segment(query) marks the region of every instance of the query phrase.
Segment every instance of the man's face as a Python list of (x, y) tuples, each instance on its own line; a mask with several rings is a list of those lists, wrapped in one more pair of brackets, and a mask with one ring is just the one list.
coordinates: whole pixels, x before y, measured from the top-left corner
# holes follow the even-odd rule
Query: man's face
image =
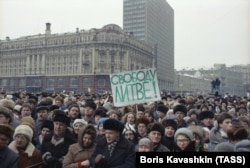
[(69, 116), (72, 118), (77, 118), (80, 112), (78, 108), (77, 107), (73, 107), (71, 108), (70, 108), (69, 112)]
[(120, 133), (118, 131), (110, 130), (105, 130), (105, 135), (107, 142), (107, 143), (111, 143), (117, 139), (119, 137)]
[(7, 147), (10, 140), (9, 137), (8, 137), (4, 134), (0, 134), (0, 152), (2, 148), (3, 149), (5, 147)]
[(158, 131), (152, 131), (148, 134), (148, 138), (152, 141), (152, 143), (156, 144), (160, 143), (162, 136), (160, 132)]
[(67, 125), (66, 124), (61, 122), (55, 121), (54, 124), (54, 134), (59, 136), (63, 135), (67, 128)]
[(40, 112), (39, 110), (37, 114), (38, 120), (46, 120), (48, 117), (48, 111), (46, 110), (40, 110)]
[(179, 120), (182, 120), (185, 116), (185, 114), (183, 112), (179, 111), (178, 111), (175, 113)]

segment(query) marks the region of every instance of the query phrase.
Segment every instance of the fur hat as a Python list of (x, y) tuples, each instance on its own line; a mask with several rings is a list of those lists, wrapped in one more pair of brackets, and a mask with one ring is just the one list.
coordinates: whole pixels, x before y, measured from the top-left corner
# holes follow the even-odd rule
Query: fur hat
[(169, 126), (173, 127), (176, 132), (178, 126), (177, 122), (173, 119), (163, 119), (161, 123), (162, 123), (163, 127), (165, 128)]
[(181, 134), (182, 135), (184, 135), (188, 137), (191, 142), (193, 139), (193, 132), (188, 128), (180, 128), (176, 130), (178, 131), (175, 132), (174, 139), (176, 141), (177, 136)]
[(21, 118), (20, 123), (20, 125), (26, 125), (30, 127), (34, 132), (35, 130), (35, 122), (33, 118), (29, 116), (24, 116), (26, 117)]
[(185, 105), (181, 104), (178, 104), (174, 106), (173, 110), (174, 114), (179, 111), (183, 112), (186, 116), (187, 114), (187, 109)]
[(27, 125), (20, 125), (16, 127), (15, 130), (13, 137), (14, 139), (16, 135), (21, 134), (26, 136), (29, 141), (32, 141), (33, 134), (33, 130)]
[(141, 123), (146, 125), (147, 128), (147, 126), (150, 122), (149, 121), (146, 117), (144, 117), (136, 119), (136, 124), (135, 122), (136, 128), (140, 123), (141, 125)]
[(165, 130), (163, 126), (161, 125), (163, 124), (157, 123), (151, 123), (147, 126), (148, 134), (152, 131), (156, 131), (160, 132), (163, 137)]
[(52, 121), (50, 120), (44, 120), (41, 127), (41, 131), (43, 128), (47, 128), (51, 131), (53, 131), (54, 127), (54, 125)]
[(119, 121), (115, 119), (109, 118), (111, 119), (107, 119), (103, 124), (103, 128), (106, 130), (114, 130), (120, 132), (121, 135), (124, 129), (124, 124)]
[[(70, 118), (63, 112), (59, 113), (55, 113), (55, 115), (53, 119), (53, 122), (60, 122), (64, 123), (68, 126), (70, 126)], [(60, 111), (62, 110), (57, 110)]]
[(75, 119), (73, 123), (73, 126), (78, 123), (80, 123), (84, 125), (87, 125), (89, 123), (83, 119)]
[(151, 140), (149, 138), (145, 137), (143, 138), (141, 138), (138, 143), (138, 146), (145, 146), (151, 150), (152, 152), (153, 150), (153, 144)]
[(1, 106), (0, 107), (0, 114), (6, 115), (4, 116), (11, 119), (10, 120), (9, 123), (13, 121), (14, 116), (11, 110), (5, 107)]
[(0, 106), (5, 107), (11, 110), (12, 111), (13, 110), (15, 105), (14, 101), (6, 99), (2, 99), (1, 101), (0, 99)]
[(233, 128), (227, 131), (228, 139), (236, 141), (234, 140), (240, 140), (247, 139), (248, 137), (248, 131), (243, 127), (240, 128), (239, 126), (239, 128), (235, 127), (233, 127)]
[(0, 134), (3, 134), (9, 137), (9, 139), (13, 139), (12, 138), (14, 131), (12, 127), (6, 124), (0, 124)]
[(202, 111), (201, 113), (200, 111), (199, 118), (201, 120), (208, 118), (214, 118), (214, 113), (211, 111)]
[(246, 139), (244, 140), (242, 140), (236, 143), (234, 147), (234, 152), (250, 152), (250, 140)]
[(166, 114), (168, 110), (168, 107), (162, 104), (159, 104), (156, 109), (156, 111), (162, 112), (162, 113)]
[(85, 107), (89, 107), (93, 109), (94, 110), (96, 110), (96, 103), (95, 105), (94, 101), (86, 101), (85, 106)]

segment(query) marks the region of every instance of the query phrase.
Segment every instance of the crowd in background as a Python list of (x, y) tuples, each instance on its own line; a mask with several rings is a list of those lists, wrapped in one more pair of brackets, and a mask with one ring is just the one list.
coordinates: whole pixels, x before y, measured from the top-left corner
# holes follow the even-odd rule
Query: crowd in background
[(39, 94), (22, 92), (13, 94), (5, 93), (0, 93), (0, 158), (1, 168), (14, 167), (24, 168), (39, 167), (89, 168), (130, 167), (135, 167), (135, 152), (246, 152), (250, 152), (250, 142), (249, 138), (250, 124), (250, 99), (246, 97), (242, 97), (232, 96), (228, 94), (222, 95), (214, 95), (184, 96), (180, 95), (172, 96), (163, 94), (160, 101), (137, 104), (121, 107), (115, 107), (113, 103), (113, 99), (112, 95), (92, 95), (88, 94), (82, 95), (59, 93), (41, 93)]

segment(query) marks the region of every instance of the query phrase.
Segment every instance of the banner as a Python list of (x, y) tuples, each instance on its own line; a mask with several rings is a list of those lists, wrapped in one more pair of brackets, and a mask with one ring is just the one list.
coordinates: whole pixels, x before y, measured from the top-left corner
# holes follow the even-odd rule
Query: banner
[(110, 78), (112, 93), (114, 104), (117, 107), (129, 105), (136, 104), (153, 101), (161, 100), (160, 92), (159, 91), (157, 77), (157, 73), (156, 69), (150, 68), (152, 69), (147, 69), (139, 70), (124, 72), (120, 73), (110, 74)]

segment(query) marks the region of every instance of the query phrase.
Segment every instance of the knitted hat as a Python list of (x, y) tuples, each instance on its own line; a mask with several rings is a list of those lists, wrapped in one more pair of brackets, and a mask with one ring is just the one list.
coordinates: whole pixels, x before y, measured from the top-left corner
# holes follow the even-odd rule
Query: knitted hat
[(75, 119), (73, 123), (73, 126), (78, 123), (80, 123), (84, 125), (87, 125), (89, 123), (83, 119)]
[(111, 119), (107, 119), (103, 124), (103, 128), (106, 130), (114, 130), (120, 132), (121, 135), (124, 129), (124, 124), (119, 121), (115, 119), (109, 118)]
[(200, 120), (206, 119), (209, 118), (214, 118), (214, 113), (210, 111), (203, 111), (201, 112), (200, 112), (199, 116)]
[(41, 127), (41, 131), (43, 128), (47, 128), (51, 131), (53, 131), (54, 127), (54, 125), (52, 121), (48, 120), (44, 120), (42, 126)]
[(18, 105), (15, 105), (13, 110), (14, 110), (20, 113), (22, 111), (20, 111), (22, 106), (17, 104)]
[(183, 114), (187, 115), (187, 109), (185, 105), (179, 104), (177, 105), (175, 105), (173, 109), (174, 113), (174, 114), (179, 111), (185, 113)]
[(55, 110), (54, 112), (54, 116), (53, 121), (55, 122), (56, 121), (64, 123), (68, 126), (70, 125), (70, 118), (63, 112), (65, 111), (59, 110)]
[(174, 130), (177, 130), (178, 125), (176, 121), (173, 119), (163, 119), (161, 123), (162, 123), (163, 127), (165, 128), (170, 126), (174, 128)]
[(168, 110), (168, 107), (162, 104), (159, 104), (156, 109), (156, 111), (162, 112), (162, 113), (166, 114)]
[(176, 141), (178, 135), (181, 135), (179, 134), (187, 136), (191, 142), (193, 139), (193, 135), (192, 131), (188, 128), (180, 128), (176, 130), (178, 131), (175, 132), (174, 139)]
[(16, 135), (21, 134), (26, 136), (29, 141), (32, 141), (33, 134), (33, 130), (27, 125), (20, 125), (16, 127), (15, 130), (13, 137), (14, 139)]
[(147, 127), (148, 133), (150, 133), (152, 131), (156, 131), (160, 132), (163, 137), (165, 130), (163, 126), (161, 125), (163, 124), (157, 123), (150, 123)]
[(222, 142), (218, 144), (217, 144), (214, 149), (214, 152), (233, 152), (234, 150), (234, 145), (228, 142)]
[(6, 124), (0, 124), (0, 134), (3, 134), (7, 136), (11, 139), (13, 135), (14, 131), (12, 127)]
[(141, 138), (138, 143), (138, 146), (145, 146), (150, 149), (153, 150), (153, 145), (150, 139), (146, 137), (142, 138)]
[(0, 114), (2, 114), (6, 116), (8, 118), (10, 118), (9, 124), (12, 120), (13, 121), (14, 116), (11, 110), (5, 107), (1, 106), (0, 107)]
[(104, 123), (107, 119), (110, 119), (107, 117), (103, 118), (100, 118), (97, 124), (97, 128), (99, 131), (99, 126)]
[(234, 147), (234, 152), (250, 152), (250, 140), (246, 139), (244, 140), (242, 140), (236, 143)]

